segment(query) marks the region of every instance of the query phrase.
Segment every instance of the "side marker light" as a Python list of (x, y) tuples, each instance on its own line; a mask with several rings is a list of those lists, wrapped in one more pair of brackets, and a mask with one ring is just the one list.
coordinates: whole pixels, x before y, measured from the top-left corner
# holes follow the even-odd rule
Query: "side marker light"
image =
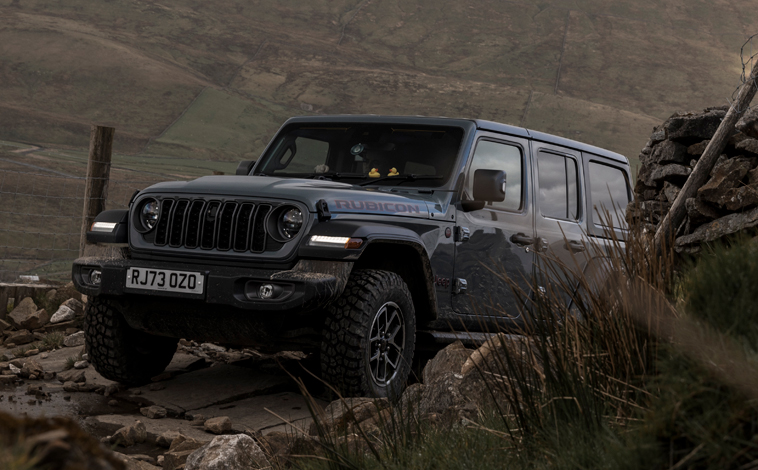
[(104, 232), (109, 233), (113, 231), (117, 225), (117, 223), (105, 222), (94, 222), (91, 227), (90, 231), (95, 232)]

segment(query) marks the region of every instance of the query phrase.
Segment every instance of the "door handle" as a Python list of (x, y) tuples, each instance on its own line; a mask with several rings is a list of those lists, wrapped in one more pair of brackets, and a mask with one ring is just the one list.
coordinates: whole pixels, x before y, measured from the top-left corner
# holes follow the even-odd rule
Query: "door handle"
[(522, 233), (517, 233), (510, 236), (510, 241), (520, 246), (529, 245), (533, 244), (534, 240), (526, 235)]
[(569, 250), (574, 253), (581, 252), (585, 251), (586, 247), (585, 246), (582, 242), (574, 240), (570, 241), (568, 241), (565, 247)]

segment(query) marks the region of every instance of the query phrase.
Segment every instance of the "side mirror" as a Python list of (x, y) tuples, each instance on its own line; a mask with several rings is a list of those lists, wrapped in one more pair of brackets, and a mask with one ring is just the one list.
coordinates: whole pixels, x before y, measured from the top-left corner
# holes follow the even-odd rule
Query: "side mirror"
[(504, 171), (498, 170), (479, 169), (474, 172), (473, 193), (473, 201), (497, 202), (501, 202), (505, 200), (506, 175)]
[(239, 164), (236, 170), (236, 175), (249, 175), (250, 172), (252, 168), (256, 162), (256, 160), (244, 160), (239, 163)]

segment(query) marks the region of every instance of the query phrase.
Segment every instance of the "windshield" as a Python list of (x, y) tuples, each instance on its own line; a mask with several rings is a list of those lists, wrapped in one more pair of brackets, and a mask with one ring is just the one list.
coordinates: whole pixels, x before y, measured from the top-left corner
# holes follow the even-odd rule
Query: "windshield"
[(264, 155), (255, 171), (255, 175), (343, 180), (350, 183), (368, 185), (372, 184), (393, 186), (400, 185), (410, 185), (418, 187), (440, 187), (448, 181), (463, 139), (463, 129), (456, 127), (426, 126), (410, 126), (366, 123), (356, 124), (302, 125), (285, 130)]

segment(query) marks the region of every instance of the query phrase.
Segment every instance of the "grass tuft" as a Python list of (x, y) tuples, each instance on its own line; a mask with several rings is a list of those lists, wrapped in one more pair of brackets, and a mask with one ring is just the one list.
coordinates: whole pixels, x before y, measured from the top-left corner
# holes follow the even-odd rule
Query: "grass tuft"
[(42, 340), (42, 344), (50, 349), (58, 349), (63, 347), (65, 336), (62, 332), (57, 331), (51, 332), (45, 335)]
[(74, 368), (75, 363), (83, 360), (83, 357), (84, 351), (82, 348), (76, 356), (69, 356), (66, 360), (66, 361), (64, 365), (64, 370), (69, 370), (73, 368)]

